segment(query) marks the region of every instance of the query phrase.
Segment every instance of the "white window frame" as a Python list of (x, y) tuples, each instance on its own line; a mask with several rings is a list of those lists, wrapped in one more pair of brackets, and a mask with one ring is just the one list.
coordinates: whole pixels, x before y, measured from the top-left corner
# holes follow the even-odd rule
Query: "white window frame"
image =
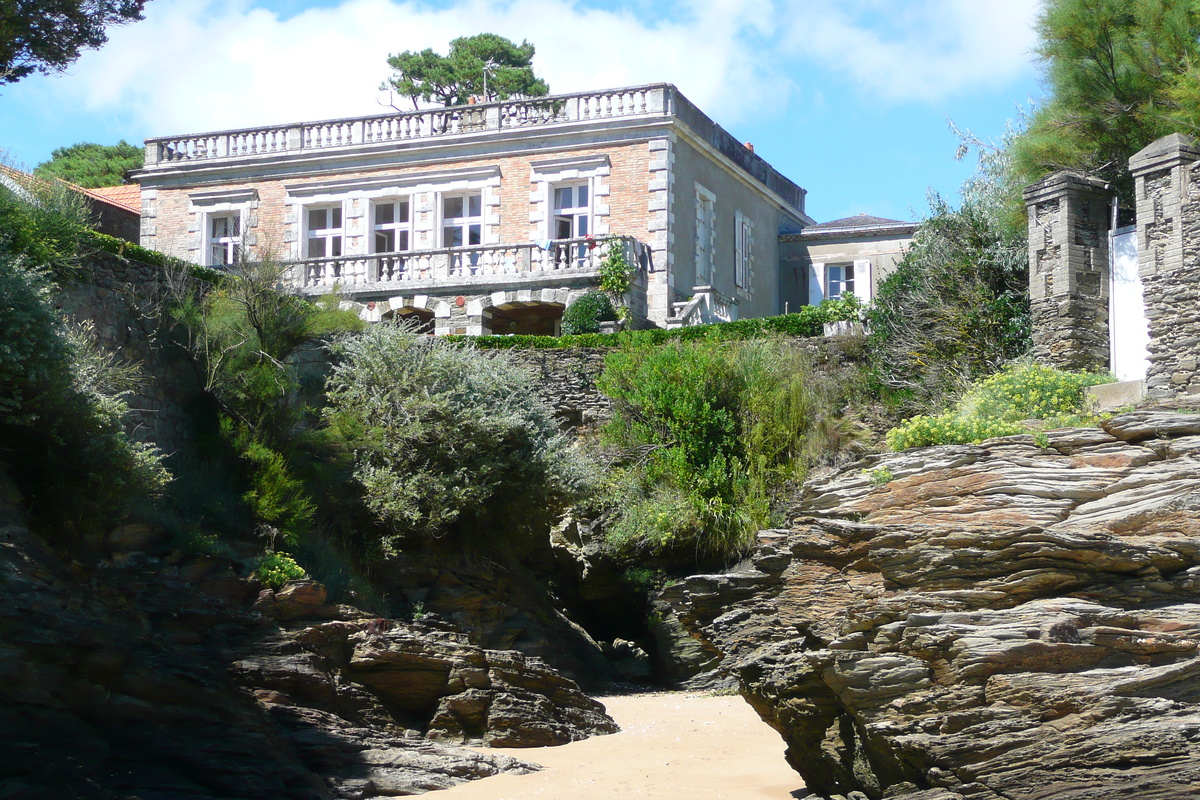
[(753, 263), (753, 221), (739, 211), (735, 216), (734, 284), (738, 289), (745, 289), (749, 286)]
[[(226, 268), (236, 265), (240, 258), (243, 245), (243, 232), (245, 228), (244, 212), (238, 208), (230, 210), (212, 211), (204, 213), (204, 264), (211, 267)], [(215, 223), (221, 219), (233, 220), (234, 231), (232, 235), (216, 236), (214, 229)], [(219, 246), (224, 253), (224, 257), (219, 261), (216, 254)]]
[[(831, 300), (841, 299), (845, 294), (855, 294), (855, 286), (858, 276), (855, 262), (842, 262), (824, 264), (824, 298)], [(839, 271), (841, 277), (834, 278), (834, 270)], [(846, 269), (850, 270), (850, 276), (848, 281), (846, 277)], [(835, 285), (837, 290), (835, 295)]]
[[(370, 205), (370, 216), (371, 238), (370, 245), (372, 253), (406, 252), (412, 249), (413, 239), (413, 203), (410, 195), (381, 198), (372, 201)], [(390, 205), (394, 210), (393, 220), (389, 223), (378, 223), (377, 218), (377, 208)], [(388, 250), (379, 250), (378, 238), (381, 233), (390, 233), (394, 242), (397, 246)], [(406, 220), (398, 220), (399, 210), (402, 206), (407, 209)], [(401, 234), (406, 234), (406, 246), (400, 247)]]
[[(472, 246), (470, 242), (470, 227), (477, 224), (479, 228), (479, 244), (483, 244), (485, 228), (484, 221), (484, 192), (480, 189), (473, 190), (439, 193), (438, 198), (439, 224), (439, 243), (442, 248), (446, 249)], [(447, 218), (445, 213), (447, 200), (463, 199), (464, 216)], [(462, 238), (462, 244), (458, 245), (451, 244), (447, 241), (446, 232), (449, 227), (448, 223), (451, 219), (456, 221), (455, 227), (460, 230)], [(479, 199), (479, 212), (477, 216), (470, 215), (470, 200), (473, 196)]]
[[(551, 208), (549, 238), (553, 240), (579, 238), (592, 234), (592, 205), (593, 193), (590, 179), (551, 183), (550, 188), (550, 200)], [(572, 201), (578, 201), (578, 189), (584, 189), (587, 194), (585, 203), (559, 207), (557, 197), (560, 190), (570, 190), (572, 194)], [(568, 236), (559, 236), (560, 222), (566, 222), (571, 228)]]
[[(315, 203), (302, 206), (304, 236), (302, 241), (303, 259), (310, 260), (345, 257), (346, 253), (346, 210), (342, 202), (335, 203)], [(311, 212), (325, 210), (328, 214), (337, 211), (340, 224), (315, 229), (311, 227)], [(311, 246), (314, 241), (323, 241), (324, 255), (311, 255)], [(338, 251), (335, 255), (332, 251), (334, 242)], [(333, 222), (331, 215), (326, 221)]]
[[(716, 260), (715, 248), (716, 238), (716, 194), (696, 182), (695, 213), (695, 285), (711, 285), (714, 279)], [(703, 223), (707, 223), (707, 236), (705, 236), (705, 227)]]

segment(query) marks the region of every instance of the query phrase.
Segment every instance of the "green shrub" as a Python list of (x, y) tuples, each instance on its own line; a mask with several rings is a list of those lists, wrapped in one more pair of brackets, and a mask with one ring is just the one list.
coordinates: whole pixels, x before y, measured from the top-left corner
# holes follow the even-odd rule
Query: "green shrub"
[(1085, 387), (1114, 381), (1114, 377), (1108, 373), (1066, 372), (1027, 362), (1019, 362), (975, 384), (964, 394), (954, 410), (939, 415), (912, 417), (887, 433), (887, 444), (893, 450), (940, 444), (962, 444), (979, 442), (992, 437), (1015, 435), (1026, 431), (1020, 420), (1041, 419), (1046, 427), (1059, 427), (1086, 423), (1083, 408), (1083, 391)]
[(562, 320), (562, 330), (565, 335), (572, 335), (598, 333), (600, 329), (600, 323), (604, 321), (615, 321), (617, 317), (616, 311), (609, 296), (602, 292), (588, 292), (577, 298), (564, 312)]
[(539, 527), (584, 491), (592, 477), (586, 463), (569, 446), (548, 407), (536, 396), (531, 375), (504, 357), (416, 334), (406, 327), (382, 323), (354, 336), (341, 336), (333, 347), (339, 360), (328, 381), (328, 421), (332, 435), (356, 453), (355, 477), (363, 489), (366, 504), (386, 529), (380, 544), (387, 551), (401, 546), (406, 538), (427, 539), (449, 536), (459, 543), (498, 545)]
[(121, 367), (97, 345), (90, 327), (67, 328), (51, 306), (54, 288), (45, 272), (26, 267), (21, 259), (0, 252), (0, 458), (15, 454), (21, 459), (12, 473), (31, 505), (36, 505), (47, 525), (97, 525), (99, 516), (110, 515), (162, 490), (169, 478), (159, 453), (149, 446), (132, 440), (125, 432), (126, 405), (121, 396), (131, 387), (132, 371)]
[(306, 572), (291, 556), (281, 553), (269, 553), (259, 558), (255, 574), (261, 582), (275, 590), (282, 588), (288, 581), (301, 579), (307, 576)]
[(287, 546), (295, 548), (311, 525), (315, 511), (315, 504), (309, 496), (302, 481), (297, 478), (283, 455), (255, 439), (252, 430), (225, 417), (221, 422), (222, 433), (241, 458), (248, 490), (241, 496), (257, 521), (277, 530)]
[(598, 387), (614, 401), (612, 420), (605, 426), (604, 437), (630, 454), (611, 474), (604, 492), (610, 513), (605, 537), (618, 554), (688, 552), (703, 559), (732, 559), (743, 553), (757, 530), (769, 524), (772, 503), (789, 481), (799, 480), (823, 433), (822, 419), (831, 413), (804, 353), (783, 340), (670, 342), (660, 346), (628, 339), (624, 348), (609, 354)]
[(634, 270), (627, 259), (623, 242), (618, 239), (611, 239), (607, 244), (607, 250), (598, 270), (598, 285), (601, 291), (605, 292), (618, 301), (628, 293), (631, 287)]
[(852, 297), (841, 300), (825, 300), (818, 306), (803, 306), (799, 312), (771, 317), (756, 318), (671, 329), (655, 329), (607, 334), (588, 333), (555, 337), (526, 335), (469, 337), (459, 336), (444, 337), (447, 341), (458, 342), (470, 341), (477, 349), (555, 349), (577, 347), (621, 347), (627, 344), (638, 345), (660, 344), (671, 341), (722, 340), (741, 340), (775, 336), (818, 337), (823, 335), (823, 325), (828, 322), (859, 319), (862, 305)]
[(871, 309), (867, 311), (869, 334), (867, 350), (880, 394), (901, 414), (938, 412), (942, 399), (963, 385), (995, 372), (1001, 365), (1024, 354), (1030, 346), (1030, 323), (1028, 297), (1028, 248), (1024, 231), (1010, 226), (1003, 187), (979, 179), (964, 189), (964, 202), (957, 210), (935, 195), (930, 200), (932, 210), (894, 272), (881, 282)]
[(88, 205), (79, 193), (58, 182), (30, 181), (16, 190), (0, 184), (0, 251), (24, 262), (27, 266), (46, 271), (53, 279), (62, 280), (70, 278), (78, 268), (88, 230)]

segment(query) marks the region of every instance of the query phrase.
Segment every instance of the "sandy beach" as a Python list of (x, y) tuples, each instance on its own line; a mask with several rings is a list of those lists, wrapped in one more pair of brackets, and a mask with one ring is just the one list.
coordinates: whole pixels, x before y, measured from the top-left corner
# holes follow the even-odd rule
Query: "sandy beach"
[(468, 783), (436, 794), (438, 800), (525, 800), (529, 798), (554, 798), (558, 800), (599, 800), (637, 798), (648, 800), (789, 800), (807, 796), (802, 780), (784, 761), (781, 736), (762, 722), (744, 700), (737, 696), (705, 696), (681, 692), (599, 697), (619, 724), (622, 732), (552, 748), (495, 750), (544, 766), (544, 771), (528, 775), (503, 775)]

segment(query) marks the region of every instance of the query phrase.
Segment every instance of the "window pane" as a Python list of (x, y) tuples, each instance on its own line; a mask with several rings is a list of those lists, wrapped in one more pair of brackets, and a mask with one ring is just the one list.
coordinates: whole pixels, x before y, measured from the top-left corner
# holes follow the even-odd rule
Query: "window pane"
[(588, 188), (585, 184), (577, 187), (576, 188), (577, 199), (576, 197), (577, 207), (582, 208), (586, 207), (588, 202)]
[(444, 205), (443, 214), (446, 219), (459, 218), (463, 216), (463, 197), (444, 198)]
[(318, 237), (308, 239), (308, 250), (307, 257), (312, 258), (323, 258), (326, 254), (326, 244), (324, 239)]
[(229, 254), (229, 264), (234, 264), (238, 262), (239, 256), (239, 247), (236, 243), (230, 247)]
[(331, 246), (331, 255), (334, 257), (338, 257), (342, 255), (341, 245), (343, 239), (339, 236), (335, 236), (330, 238)]
[(394, 222), (394, 214), (395, 206), (391, 203), (382, 203), (375, 206), (375, 221), (376, 225), (389, 224)]
[(572, 228), (570, 218), (564, 217), (557, 217), (555, 220), (556, 229), (555, 230), (555, 239), (561, 239), (572, 238)]
[(481, 195), (473, 195), (468, 198), (469, 202), (469, 216), (473, 217), (477, 217), (481, 216)]
[(223, 245), (218, 244), (212, 246), (210, 250), (210, 264), (215, 266), (220, 265), (225, 265), (225, 250)]
[(463, 245), (462, 234), (462, 229), (457, 226), (448, 226), (444, 228), (443, 241), (445, 247), (459, 247)]
[(477, 245), (481, 244), (481, 226), (477, 224), (475, 225), (471, 225), (469, 231), (469, 245)]
[(341, 221), (342, 211), (340, 207), (331, 208), (331, 216), (332, 220), (330, 226), (332, 228), (340, 228), (342, 224)]
[(410, 249), (409, 242), (409, 231), (398, 231), (399, 238), (399, 242), (396, 248), (398, 250), (406, 251)]
[(570, 189), (561, 187), (554, 190), (554, 202), (555, 210), (559, 210), (571, 207), (570, 196)]
[(377, 231), (375, 235), (375, 252), (390, 252), (394, 250), (394, 231), (390, 230)]
[(236, 236), (240, 235), (240, 214), (236, 214), (228, 218), (231, 230), (231, 235), (236, 237)]
[(585, 236), (589, 233), (588, 226), (588, 217), (585, 215), (579, 215), (576, 219), (577, 225), (576, 236)]
[(326, 209), (310, 209), (309, 214), (309, 230), (315, 230), (324, 229), (326, 226)]
[(852, 282), (855, 276), (854, 273), (854, 265), (849, 265), (844, 268), (845, 270), (845, 280), (848, 282)]
[(405, 223), (409, 221), (409, 200), (400, 200), (397, 205), (398, 209), (397, 220), (399, 222)]

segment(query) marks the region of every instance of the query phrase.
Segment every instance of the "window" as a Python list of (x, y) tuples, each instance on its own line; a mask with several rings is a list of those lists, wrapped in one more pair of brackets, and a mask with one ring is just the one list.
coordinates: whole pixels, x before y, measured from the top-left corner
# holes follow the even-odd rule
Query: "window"
[(443, 229), (442, 246), (449, 248), (482, 244), (482, 195), (477, 193), (466, 195), (443, 197)]
[(748, 276), (752, 265), (753, 249), (753, 223), (739, 212), (735, 219), (735, 241), (734, 280), (737, 288), (746, 288), (748, 284)]
[(696, 268), (695, 281), (696, 285), (709, 285), (712, 279), (713, 265), (713, 240), (715, 224), (715, 195), (697, 184), (696, 191), (696, 225), (695, 229), (696, 241)]
[(844, 295), (854, 293), (855, 268), (853, 264), (845, 264), (843, 265), (827, 265), (826, 270), (826, 299), (839, 299)]
[(343, 231), (342, 209), (340, 205), (325, 207), (311, 207), (306, 209), (307, 233), (305, 258), (313, 258), (341, 257), (342, 253)]
[(406, 251), (410, 249), (410, 204), (408, 198), (378, 202), (374, 205), (373, 226), (373, 253), (383, 253)]
[(237, 212), (214, 214), (209, 216), (208, 221), (209, 245), (208, 250), (209, 257), (208, 266), (230, 266), (236, 264), (239, 258), (241, 239), (241, 215)]
[(585, 184), (576, 185), (558, 186), (553, 188), (553, 239), (581, 238), (589, 234), (589, 187)]

